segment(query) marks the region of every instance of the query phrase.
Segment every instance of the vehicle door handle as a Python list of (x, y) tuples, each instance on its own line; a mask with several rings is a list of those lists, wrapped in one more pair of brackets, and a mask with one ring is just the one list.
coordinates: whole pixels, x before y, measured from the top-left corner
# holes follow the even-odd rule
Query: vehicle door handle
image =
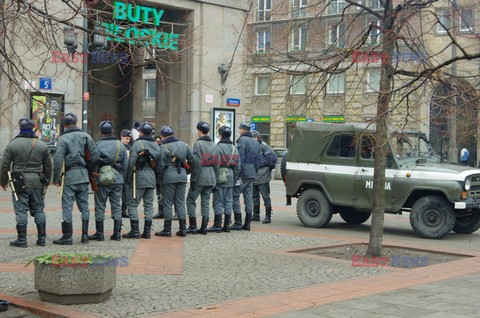
[(363, 172), (367, 172), (369, 170), (365, 169), (362, 168), (361, 171)]

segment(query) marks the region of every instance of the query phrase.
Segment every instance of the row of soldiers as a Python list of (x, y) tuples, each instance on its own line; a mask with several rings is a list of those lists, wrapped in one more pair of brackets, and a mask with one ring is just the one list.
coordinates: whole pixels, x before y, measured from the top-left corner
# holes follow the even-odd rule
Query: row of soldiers
[[(104, 241), (104, 223), (106, 202), (110, 202), (114, 223), (113, 234), (109, 239), (118, 241), (122, 238), (151, 238), (154, 195), (156, 189), (160, 194), (160, 213), (164, 219), (163, 231), (155, 232), (156, 236), (170, 237), (172, 233), (172, 206), (179, 220), (179, 230), (176, 235), (184, 237), (188, 234), (206, 234), (210, 232), (228, 232), (232, 230), (250, 230), (250, 221), (260, 221), (260, 193), (264, 200), (266, 211), (265, 223), (271, 223), (271, 206), (269, 182), (276, 158), (272, 150), (246, 122), (239, 126), (240, 135), (236, 148), (231, 140), (232, 130), (226, 126), (219, 127), (220, 140), (216, 145), (209, 136), (210, 124), (200, 121), (197, 126), (198, 139), (192, 150), (175, 136), (172, 127), (164, 126), (160, 131), (160, 145), (152, 137), (153, 127), (148, 121), (139, 126), (140, 136), (130, 147), (114, 137), (114, 124), (110, 121), (103, 121), (100, 125), (101, 139), (96, 145), (91, 136), (76, 126), (78, 119), (74, 113), (68, 113), (63, 118), (64, 132), (58, 141), (53, 164), (46, 144), (37, 138), (33, 132), (34, 124), (30, 118), (21, 118), (19, 122), (20, 133), (5, 149), (0, 168), (0, 185), (5, 191), (10, 184), (16, 218), (18, 239), (10, 243), (11, 246), (26, 247), (28, 212), (35, 218), (38, 234), (37, 245), (45, 247), (46, 225), (44, 196), (51, 179), (54, 186), (61, 187), (62, 221), (62, 237), (52, 243), (60, 245), (72, 245), (72, 211), (75, 200), (81, 213), (82, 225), (81, 243), (87, 243), (91, 240)], [(88, 204), (89, 182), (95, 192), (95, 234), (88, 235), (90, 217)], [(122, 220), (122, 195), (130, 220), (130, 232), (121, 235)], [(138, 207), (142, 199), (145, 213), (143, 233), (140, 235)], [(196, 210), (196, 199), (201, 196), (201, 225), (197, 229)], [(208, 228), (210, 201), (213, 192), (214, 223), (212, 227)], [(245, 219), (243, 225), (239, 198), (243, 194), (245, 206)], [(189, 191), (185, 198), (188, 173), (191, 173)], [(232, 210), (234, 215), (234, 224), (230, 225)], [(189, 219), (188, 230), (186, 226), (187, 211)], [(224, 220), (222, 227), (222, 213)]]

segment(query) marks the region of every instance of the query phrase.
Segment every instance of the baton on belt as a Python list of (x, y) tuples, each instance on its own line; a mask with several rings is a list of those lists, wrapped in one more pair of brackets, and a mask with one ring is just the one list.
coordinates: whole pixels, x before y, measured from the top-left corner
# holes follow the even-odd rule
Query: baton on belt
[(62, 171), (60, 181), (61, 188), (60, 189), (60, 201), (62, 201), (63, 197), (64, 184), (65, 174), (65, 161), (63, 161), (62, 167)]
[(9, 171), (7, 172), (8, 176), (8, 180), (10, 184), (10, 186), (12, 190), (12, 192), (14, 195), (15, 200), (18, 201), (18, 196), (16, 192), (16, 191), (12, 177), (11, 172)]
[(136, 200), (136, 168), (134, 165), (133, 172), (133, 199)]

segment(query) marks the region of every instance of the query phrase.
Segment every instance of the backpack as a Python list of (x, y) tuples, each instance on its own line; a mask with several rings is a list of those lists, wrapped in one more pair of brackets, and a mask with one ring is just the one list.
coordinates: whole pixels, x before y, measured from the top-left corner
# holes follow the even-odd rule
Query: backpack
[(228, 176), (228, 167), (230, 164), (234, 155), (235, 151), (235, 146), (232, 145), (232, 153), (230, 159), (227, 164), (226, 166), (222, 167), (219, 168), (219, 172), (217, 178), (217, 184), (222, 184), (226, 182), (227, 182)]
[(100, 185), (104, 186), (108, 186), (112, 184), (115, 180), (118, 173), (119, 173), (113, 166), (116, 162), (118, 160), (120, 149), (120, 141), (117, 141), (117, 144), (115, 157), (113, 162), (111, 165), (107, 165), (103, 166), (99, 169), (99, 179)]

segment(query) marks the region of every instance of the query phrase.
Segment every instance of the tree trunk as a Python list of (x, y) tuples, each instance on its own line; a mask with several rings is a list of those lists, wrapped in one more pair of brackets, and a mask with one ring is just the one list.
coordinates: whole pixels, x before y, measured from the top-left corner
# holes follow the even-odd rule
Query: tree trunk
[(377, 108), (374, 171), (373, 183), (374, 187), (371, 227), (367, 256), (382, 256), (382, 248), (384, 225), (385, 197), (385, 172), (388, 147), (388, 117), (389, 105), (391, 98), (391, 89), (393, 78), (393, 70), (391, 62), (391, 58), (394, 47), (394, 38), (392, 31), (396, 13), (392, 9), (392, 0), (385, 1), (386, 10), (386, 18), (382, 26), (383, 32), (382, 45), (384, 53), (388, 53), (389, 59), (381, 64), (380, 87)]

